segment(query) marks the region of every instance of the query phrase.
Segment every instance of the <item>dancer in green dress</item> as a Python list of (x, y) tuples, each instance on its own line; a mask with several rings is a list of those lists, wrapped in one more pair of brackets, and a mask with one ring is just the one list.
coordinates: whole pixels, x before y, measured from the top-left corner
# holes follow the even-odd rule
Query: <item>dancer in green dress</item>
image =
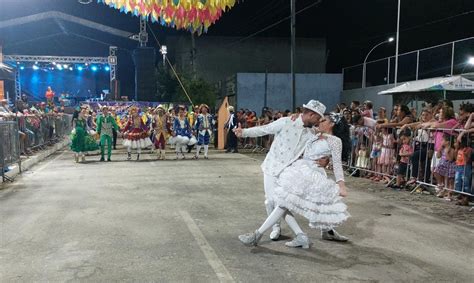
[(94, 139), (94, 138), (87, 133), (87, 120), (85, 116), (88, 108), (81, 107), (81, 111), (78, 115), (78, 117), (73, 119), (73, 125), (74, 129), (71, 135), (71, 144), (70, 148), (74, 153), (75, 161), (78, 162), (80, 158), (83, 163), (85, 160), (85, 152), (97, 150), (98, 148), (97, 142)]

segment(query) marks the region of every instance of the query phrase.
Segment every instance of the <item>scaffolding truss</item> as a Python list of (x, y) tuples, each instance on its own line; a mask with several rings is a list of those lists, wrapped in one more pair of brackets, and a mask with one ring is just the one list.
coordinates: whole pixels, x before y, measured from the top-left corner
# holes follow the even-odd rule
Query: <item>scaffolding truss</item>
[[(71, 56), (47, 56), (25, 55), (3, 55), (3, 61), (16, 62), (60, 63), (79, 64), (109, 64), (110, 70), (110, 87), (112, 91), (112, 84), (116, 77), (117, 63), (117, 59), (116, 55), (117, 47), (111, 46), (109, 50), (109, 57), (93, 57)], [(20, 71), (17, 67), (15, 74), (15, 91), (16, 99), (19, 100), (21, 99), (21, 90)]]

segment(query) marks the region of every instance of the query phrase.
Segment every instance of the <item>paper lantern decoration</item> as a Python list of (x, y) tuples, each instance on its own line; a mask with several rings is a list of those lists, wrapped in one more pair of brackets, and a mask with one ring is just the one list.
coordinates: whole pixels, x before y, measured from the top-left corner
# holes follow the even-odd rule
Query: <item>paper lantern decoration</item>
[(237, 0), (98, 0), (99, 3), (103, 3), (120, 11), (126, 13), (130, 13), (134, 15), (149, 18), (154, 22), (158, 22), (162, 25), (178, 29), (183, 29), (200, 34), (204, 32), (222, 16), (222, 14), (234, 6)]

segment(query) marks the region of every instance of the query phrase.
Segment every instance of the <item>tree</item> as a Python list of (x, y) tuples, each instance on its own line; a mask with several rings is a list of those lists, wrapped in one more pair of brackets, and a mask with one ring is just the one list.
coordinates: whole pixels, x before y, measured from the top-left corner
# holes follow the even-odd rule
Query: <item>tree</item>
[[(199, 78), (194, 79), (190, 76), (183, 76), (182, 81), (188, 94), (195, 105), (198, 105), (204, 103), (208, 105), (212, 109), (214, 109), (216, 101), (216, 90), (214, 86), (203, 79)], [(178, 92), (180, 97), (186, 96), (182, 88), (179, 85)]]
[[(161, 101), (177, 103), (189, 103), (189, 101), (181, 86), (172, 71), (160, 65), (158, 68), (157, 83), (158, 96)], [(214, 86), (201, 78), (197, 78), (193, 79), (191, 74), (187, 73), (178, 73), (179, 76), (188, 94), (195, 105), (203, 103), (207, 104), (212, 110), (215, 106), (216, 96), (216, 90)]]

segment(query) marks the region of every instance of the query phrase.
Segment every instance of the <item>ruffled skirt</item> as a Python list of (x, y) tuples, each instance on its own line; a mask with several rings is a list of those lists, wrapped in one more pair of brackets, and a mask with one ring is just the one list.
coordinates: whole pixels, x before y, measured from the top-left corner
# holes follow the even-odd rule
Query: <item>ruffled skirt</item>
[(71, 142), (70, 146), (71, 150), (77, 153), (83, 152), (94, 151), (98, 149), (99, 147), (96, 140), (83, 129), (85, 128), (77, 127), (72, 131), (70, 138), (71, 138)]
[(337, 226), (346, 220), (350, 216), (347, 211), (347, 207), (342, 201), (342, 197), (339, 196), (339, 187), (333, 180), (328, 178), (324, 169), (319, 167), (312, 161), (300, 159), (295, 162), (284, 170), (279, 176), (277, 182), (278, 186), (275, 189), (275, 201), (277, 205), (287, 208), (291, 211), (301, 215), (309, 220), (309, 226), (312, 228), (327, 229), (331, 229)]
[(182, 146), (187, 145), (191, 146), (197, 143), (197, 139), (193, 136), (190, 138), (186, 136), (177, 135), (177, 136), (169, 138), (168, 143), (171, 145), (180, 145)]
[(141, 148), (145, 148), (149, 147), (153, 144), (149, 137), (147, 133), (141, 129), (137, 128), (136, 128), (131, 131), (125, 134), (124, 136), (123, 145), (126, 147), (130, 147), (134, 149)]

